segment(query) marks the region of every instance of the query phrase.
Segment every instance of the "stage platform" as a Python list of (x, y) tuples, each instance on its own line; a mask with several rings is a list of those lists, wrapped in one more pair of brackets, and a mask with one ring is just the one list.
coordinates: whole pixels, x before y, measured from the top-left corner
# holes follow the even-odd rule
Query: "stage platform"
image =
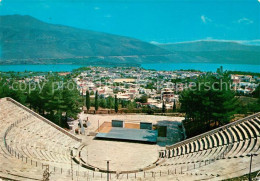
[(157, 138), (158, 134), (157, 130), (138, 129), (121, 128), (113, 127), (112, 127), (110, 131), (107, 133), (98, 133), (95, 138), (102, 139), (109, 139), (129, 141), (136, 142), (140, 142), (155, 143), (157, 142)]

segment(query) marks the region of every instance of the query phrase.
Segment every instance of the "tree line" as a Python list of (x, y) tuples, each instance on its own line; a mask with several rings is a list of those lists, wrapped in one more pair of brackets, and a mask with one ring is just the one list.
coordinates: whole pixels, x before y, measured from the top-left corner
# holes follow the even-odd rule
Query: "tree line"
[(99, 107), (111, 109), (114, 109), (117, 114), (119, 108), (119, 104), (121, 104), (122, 107), (126, 107), (124, 106), (129, 105), (132, 104), (128, 101), (119, 100), (116, 94), (114, 97), (110, 96), (106, 97), (108, 98), (104, 98), (100, 96), (99, 97), (98, 91), (95, 92), (95, 96), (94, 101), (91, 101), (90, 97), (90, 93), (87, 89), (86, 94), (85, 103), (87, 111), (89, 111), (91, 106), (93, 106), (95, 109), (95, 111), (98, 111)]
[[(210, 74), (205, 75), (196, 80), (194, 87), (194, 89), (187, 89), (182, 92), (180, 96), (180, 101), (181, 107), (180, 111), (186, 113), (185, 121), (184, 122), (185, 128), (189, 136), (193, 136), (223, 125), (227, 124), (234, 118), (234, 114), (240, 113), (241, 110), (240, 107), (239, 97), (235, 96), (235, 92), (232, 88), (231, 80), (226, 72), (218, 76)], [(260, 111), (259, 106), (260, 105), (254, 104), (255, 110), (253, 111)], [(259, 96), (257, 101), (259, 102)]]
[(117, 113), (119, 109), (124, 109), (124, 108), (131, 112), (135, 112), (138, 108), (143, 113), (145, 113), (152, 114), (156, 112), (159, 113), (173, 112), (177, 112), (176, 103), (174, 99), (174, 101), (172, 110), (167, 110), (165, 101), (162, 102), (162, 108), (160, 109), (151, 108), (151, 105), (141, 106), (137, 103), (147, 103), (148, 96), (144, 94), (140, 98), (136, 98), (134, 101), (128, 100), (118, 99), (116, 94), (114, 97), (110, 96), (106, 98), (103, 97), (98, 94), (98, 91), (95, 92), (95, 98), (93, 99), (90, 98), (91, 93), (87, 90), (86, 92), (85, 105), (88, 112), (92, 106), (96, 110), (94, 111), (98, 111), (100, 107), (103, 108), (110, 109), (114, 109), (116, 113)]
[[(83, 100), (78, 91), (74, 82), (70, 81), (70, 79), (66, 77), (60, 77), (56, 75), (50, 75), (44, 80), (34, 85), (38, 85), (33, 88), (28, 85), (22, 89), (18, 87), (13, 87), (14, 83), (19, 81), (14, 78), (12, 79), (1, 78), (0, 83), (0, 98), (5, 97), (10, 97), (14, 99), (24, 105), (27, 106), (46, 118), (50, 120), (56, 124), (62, 127), (68, 127), (67, 121), (70, 119), (76, 119), (79, 112), (81, 112), (81, 108), (83, 104)], [(70, 85), (70, 87), (67, 86)]]

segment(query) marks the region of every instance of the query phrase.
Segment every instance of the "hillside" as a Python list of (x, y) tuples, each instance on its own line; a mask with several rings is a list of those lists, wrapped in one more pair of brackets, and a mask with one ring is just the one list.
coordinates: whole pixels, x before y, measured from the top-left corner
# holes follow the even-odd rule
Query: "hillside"
[(135, 65), (145, 63), (183, 63), (194, 62), (223, 63), (260, 64), (260, 46), (246, 45), (233, 42), (215, 41), (201, 41), (170, 44), (152, 44), (132, 38), (104, 33), (70, 27), (61, 25), (56, 25), (43, 22), (30, 16), (12, 15), (0, 16), (0, 64), (90, 64), (120, 64), (124, 65), (128, 64)]
[(185, 62), (201, 62), (216, 63), (237, 64), (241, 63), (242, 64), (260, 64), (260, 46), (249, 45), (245, 45), (238, 43), (234, 42), (222, 41), (197, 41), (193, 42), (180, 43), (168, 44), (159, 44), (158, 46), (174, 53), (191, 58)]
[(202, 41), (184, 42), (180, 43), (164, 44), (159, 44), (159, 46), (168, 50), (173, 51), (184, 51), (195, 52), (214, 51), (251, 51), (255, 52), (256, 51), (260, 51), (260, 46), (249, 45), (245, 45), (237, 42), (227, 41), (223, 41), (211, 40), (213, 41), (205, 40), (200, 40)]
[[(118, 62), (118, 60), (123, 63), (131, 62), (134, 58), (134, 62), (146, 61), (146, 56), (159, 57), (161, 55), (170, 54), (167, 50), (160, 48), (156, 46), (136, 39), (120, 36), (110, 34), (79, 29), (66, 26), (45, 23), (30, 16), (12, 15), (7, 16), (0, 16), (0, 24), (1, 62), (4, 63), (76, 63), (84, 63), (97, 61), (113, 61)], [(163, 57), (161, 61), (167, 61), (167, 58)], [(138, 56), (144, 56), (143, 60)], [(122, 57), (116, 57), (118, 56), (124, 56)]]

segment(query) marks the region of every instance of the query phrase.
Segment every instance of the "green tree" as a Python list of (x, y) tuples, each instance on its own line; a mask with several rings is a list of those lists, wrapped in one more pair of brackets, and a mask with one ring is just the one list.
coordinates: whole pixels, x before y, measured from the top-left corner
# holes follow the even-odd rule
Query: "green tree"
[(86, 92), (86, 107), (89, 112), (90, 106), (90, 94), (88, 90)]
[(118, 110), (118, 99), (116, 95), (115, 96), (115, 111), (117, 114)]
[(162, 112), (165, 113), (166, 112), (166, 108), (165, 101), (163, 101), (162, 104)]
[(130, 100), (127, 106), (127, 109), (130, 111), (134, 110), (135, 107), (136, 109), (136, 103), (131, 101)]
[(258, 85), (258, 86), (252, 94), (254, 98), (260, 98), (260, 85)]
[(253, 100), (251, 104), (250, 102), (247, 106), (247, 110), (250, 112), (257, 113), (255, 112), (260, 112), (260, 85), (258, 85), (258, 86), (253, 93), (252, 92), (253, 97), (257, 99), (254, 103)]
[[(14, 84), (17, 81), (15, 80), (8, 81), (6, 78), (2, 78), (0, 77), (1, 80), (0, 85), (0, 98), (3, 97), (10, 97), (19, 102), (22, 104), (25, 104), (26, 102), (26, 93), (25, 91), (20, 89), (19, 86), (14, 86), (13, 82)], [(13, 75), (13, 79), (16, 79), (15, 75)]]
[[(81, 112), (81, 109), (80, 109), (83, 105), (83, 99), (80, 95), (80, 92), (77, 90), (76, 85), (74, 82), (69, 82), (73, 84), (74, 84), (73, 89), (70, 89), (67, 87), (62, 91), (64, 103), (65, 109), (64, 108), (65, 115), (65, 119), (67, 122), (69, 117), (72, 118), (77, 119), (77, 114)], [(66, 126), (68, 125), (66, 124), (65, 124)]]
[(106, 99), (107, 104), (106, 102), (107, 108), (109, 108), (110, 109), (114, 107), (114, 103), (113, 98), (114, 97), (110, 96)]
[(100, 107), (105, 108), (107, 107), (106, 102), (107, 101), (103, 98), (101, 98), (99, 103)]
[(129, 101), (123, 100), (121, 100), (121, 102), (122, 108), (126, 108), (129, 103)]
[(215, 127), (229, 123), (233, 116), (236, 111), (237, 103), (237, 99), (234, 91), (230, 89), (229, 84), (229, 80), (225, 74), (221, 78), (217, 78), (211, 75), (207, 75), (198, 79), (195, 86), (191, 89), (186, 90), (180, 95), (181, 111), (186, 113), (186, 118), (185, 122), (187, 122), (187, 127), (193, 127), (192, 135), (195, 135), (211, 129), (213, 122)]
[(136, 102), (147, 103), (148, 99), (148, 96), (145, 94), (143, 95), (138, 99), (136, 99)]
[(95, 96), (95, 111), (97, 111), (99, 107), (99, 102), (98, 95), (98, 91), (96, 91)]
[(63, 99), (62, 95), (62, 91), (55, 91), (55, 92), (52, 97), (52, 99), (48, 101), (48, 105), (51, 106), (54, 111), (55, 109), (55, 115), (57, 119), (56, 121), (58, 122), (56, 122), (59, 126), (63, 127), (66, 127), (66, 123), (62, 118), (62, 114), (64, 110), (65, 112), (66, 107), (65, 105), (65, 101)]
[(173, 112), (176, 112), (176, 100), (174, 98), (173, 107)]
[(147, 89), (156, 89), (155, 85), (154, 87), (155, 83), (153, 82), (151, 83), (146, 83), (148, 84), (144, 87)]

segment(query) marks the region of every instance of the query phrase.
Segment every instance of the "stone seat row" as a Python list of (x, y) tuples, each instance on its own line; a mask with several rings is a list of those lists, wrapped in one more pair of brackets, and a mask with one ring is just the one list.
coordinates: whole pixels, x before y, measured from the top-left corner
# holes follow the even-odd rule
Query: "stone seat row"
[(220, 147), (218, 146), (230, 145), (232, 145), (228, 147), (235, 147), (232, 149), (237, 150), (236, 147), (243, 147), (245, 152), (248, 148), (250, 152), (253, 149), (257, 142), (258, 138), (260, 135), (260, 122), (258, 118), (256, 116), (256, 118), (248, 120), (236, 125), (228, 127), (228, 128), (221, 130), (213, 134), (208, 135), (201, 138), (171, 149), (160, 152), (160, 157), (167, 157), (169, 158), (178, 156), (191, 153), (205, 150)]
[[(22, 106), (7, 99), (0, 99), (0, 116), (1, 126), (0, 133), (1, 137), (0, 152), (0, 177), (3, 176), (10, 175), (9, 179), (20, 180), (30, 180), (30, 176), (34, 176), (38, 179), (42, 179), (42, 168), (38, 165), (45, 164), (49, 164), (52, 168), (68, 170), (71, 168), (71, 163), (70, 148), (79, 146), (80, 142), (75, 140), (70, 135), (66, 134), (50, 124), (43, 120), (38, 116), (32, 113)], [(38, 176), (37, 173), (41, 173)], [(27, 161), (25, 165), (25, 160)]]

